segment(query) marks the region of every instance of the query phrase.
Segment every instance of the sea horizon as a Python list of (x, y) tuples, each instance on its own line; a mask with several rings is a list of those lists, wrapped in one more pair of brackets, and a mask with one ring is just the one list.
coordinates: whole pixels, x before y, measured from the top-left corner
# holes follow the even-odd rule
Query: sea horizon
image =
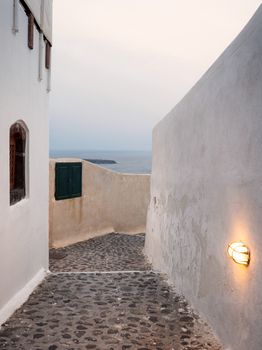
[(123, 173), (150, 174), (152, 165), (151, 158), (151, 150), (55, 150), (51, 149), (49, 153), (50, 158), (72, 158), (87, 159), (112, 160), (116, 162), (116, 164), (99, 164), (99, 166), (118, 172)]

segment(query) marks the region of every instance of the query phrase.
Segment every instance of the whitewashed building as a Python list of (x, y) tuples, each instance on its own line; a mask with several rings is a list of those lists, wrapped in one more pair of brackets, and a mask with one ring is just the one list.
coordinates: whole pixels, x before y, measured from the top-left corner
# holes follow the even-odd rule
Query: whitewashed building
[(0, 0), (0, 36), (1, 40), (0, 61), (0, 214), (0, 324), (4, 322), (12, 313), (25, 300), (35, 287), (43, 278), (48, 268), (48, 163), (49, 159), (48, 148), (48, 103), (50, 87), (50, 62), (52, 39), (52, 0)]

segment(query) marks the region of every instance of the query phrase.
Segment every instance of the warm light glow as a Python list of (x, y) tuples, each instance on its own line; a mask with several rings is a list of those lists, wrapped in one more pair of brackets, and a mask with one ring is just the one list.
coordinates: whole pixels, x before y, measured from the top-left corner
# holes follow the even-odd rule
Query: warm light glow
[(250, 262), (250, 251), (248, 247), (242, 242), (234, 242), (228, 245), (228, 253), (229, 255), (236, 263), (248, 266)]

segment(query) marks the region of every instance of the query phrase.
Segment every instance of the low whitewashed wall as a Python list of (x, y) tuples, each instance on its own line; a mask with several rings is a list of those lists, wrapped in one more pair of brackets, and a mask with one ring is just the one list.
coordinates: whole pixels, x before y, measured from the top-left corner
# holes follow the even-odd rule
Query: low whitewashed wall
[[(181, 102), (155, 127), (153, 134), (153, 160), (151, 196), (146, 239), (146, 251), (156, 268), (166, 272), (178, 291), (184, 294), (190, 301), (208, 320), (226, 347), (233, 350), (262, 350), (261, 326), (262, 322), (262, 148), (262, 6), (253, 19), (218, 60)], [(251, 264), (247, 268), (236, 264), (227, 256), (227, 244), (235, 240), (243, 240), (251, 248)]]
[(149, 200), (150, 186), (150, 175), (123, 174), (114, 172), (95, 165), (86, 161), (82, 161), (83, 166), (82, 183), (82, 197), (56, 201), (54, 197), (55, 189), (55, 165), (56, 161), (81, 161), (79, 160), (58, 159), (60, 160), (50, 160), (50, 203), (49, 207), (50, 229), (50, 246), (55, 247), (59, 247), (64, 246), (96, 236), (112, 232), (121, 232), (134, 234), (144, 232), (146, 228), (146, 217)]

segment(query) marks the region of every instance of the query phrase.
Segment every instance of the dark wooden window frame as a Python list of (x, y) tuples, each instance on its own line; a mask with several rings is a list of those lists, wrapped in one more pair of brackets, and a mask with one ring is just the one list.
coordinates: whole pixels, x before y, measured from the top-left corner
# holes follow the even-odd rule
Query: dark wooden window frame
[(26, 195), (26, 150), (27, 134), (26, 130), (23, 125), (17, 122), (10, 127), (10, 138), (9, 142), (10, 144), (9, 157), (10, 165), (9, 163), (10, 175), (10, 206), (22, 200)]

